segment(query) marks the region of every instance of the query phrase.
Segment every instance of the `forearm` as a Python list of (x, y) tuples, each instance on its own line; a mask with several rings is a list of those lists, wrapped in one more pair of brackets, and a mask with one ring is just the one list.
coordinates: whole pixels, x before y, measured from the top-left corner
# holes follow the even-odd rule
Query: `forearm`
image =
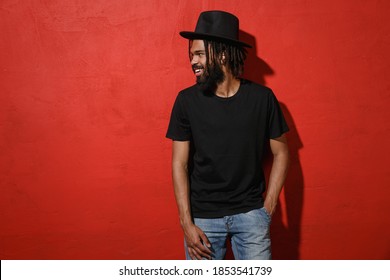
[(266, 197), (264, 205), (271, 215), (272, 215), (278, 202), (278, 199), (284, 183), (286, 178), (289, 162), (289, 154), (287, 150), (274, 155), (274, 157), (268, 185)]
[(200, 259), (204, 258), (211, 259), (211, 252), (209, 248), (211, 245), (207, 237), (200, 228), (195, 225), (192, 220), (190, 202), (189, 194), (190, 194), (189, 186), (188, 169), (187, 164), (185, 164), (178, 162), (177, 163), (173, 162), (173, 177), (174, 191), (176, 199), (181, 224), (184, 234), (189, 254), (192, 259)]
[(172, 169), (173, 175), (173, 179), (174, 191), (177, 205), (179, 214), (180, 221), (182, 226), (183, 227), (188, 224), (192, 223), (191, 212), (189, 193), (190, 192), (189, 187), (188, 169), (187, 165), (179, 163), (173, 163)]

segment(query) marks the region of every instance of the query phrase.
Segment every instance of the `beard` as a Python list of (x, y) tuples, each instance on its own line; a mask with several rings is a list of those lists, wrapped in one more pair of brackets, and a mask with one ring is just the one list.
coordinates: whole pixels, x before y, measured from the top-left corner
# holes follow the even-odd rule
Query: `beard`
[[(212, 65), (209, 65), (206, 70), (202, 65), (201, 67), (204, 71), (202, 75), (197, 77), (196, 78), (196, 82), (200, 88), (203, 93), (210, 95), (214, 94), (217, 88), (217, 86), (225, 80), (225, 75), (220, 65), (216, 63)], [(194, 70), (200, 67), (194, 65), (193, 68)]]

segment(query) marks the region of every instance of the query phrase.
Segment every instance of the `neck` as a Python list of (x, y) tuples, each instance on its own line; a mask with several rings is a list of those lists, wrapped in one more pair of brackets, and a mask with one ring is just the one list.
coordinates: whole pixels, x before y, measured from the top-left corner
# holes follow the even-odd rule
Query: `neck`
[(220, 84), (217, 87), (215, 94), (220, 97), (224, 98), (228, 98), (234, 96), (237, 92), (240, 86), (240, 80), (232, 76), (231, 73), (226, 73), (225, 71), (225, 80)]

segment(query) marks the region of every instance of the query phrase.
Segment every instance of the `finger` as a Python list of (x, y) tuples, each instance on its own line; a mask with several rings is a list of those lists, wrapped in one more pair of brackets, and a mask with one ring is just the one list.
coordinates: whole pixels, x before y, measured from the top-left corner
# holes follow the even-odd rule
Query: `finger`
[[(210, 259), (211, 259), (211, 251), (209, 251), (200, 241), (190, 246), (192, 247), (188, 247), (188, 251), (191, 258), (191, 259), (200, 260), (203, 258)], [(205, 251), (208, 250), (209, 252)]]
[(203, 243), (207, 248), (211, 248), (211, 244), (206, 235), (202, 232), (200, 235), (201, 239)]
[(202, 259), (202, 258), (195, 249), (191, 248), (188, 248), (190, 256), (192, 260), (198, 260)]
[(203, 244), (199, 243), (200, 244), (196, 244), (195, 250), (198, 254), (199, 255), (205, 258), (210, 259), (211, 259), (211, 254), (212, 254), (211, 250), (206, 247)]

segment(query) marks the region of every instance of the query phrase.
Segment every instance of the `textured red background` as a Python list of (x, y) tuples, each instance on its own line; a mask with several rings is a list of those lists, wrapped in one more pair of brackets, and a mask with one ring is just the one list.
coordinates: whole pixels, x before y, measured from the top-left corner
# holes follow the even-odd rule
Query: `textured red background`
[(182, 30), (193, 30), (199, 13), (209, 9), (222, 9), (236, 14), (241, 20), (242, 38), (255, 46), (249, 55), (246, 77), (267, 85), (273, 89), (281, 103), (291, 129), (288, 137), (292, 154), (292, 166), (272, 228), (275, 259), (390, 259), (390, 250), (389, 101), (390, 81), (389, 77), (390, 5), (388, 1), (281, 1), (187, 1), (181, 0), (157, 1), (59, 1), (21, 1), (3, 0), (0, 5), (0, 59), (1, 63), (0, 112), (0, 227), (0, 259), (183, 259), (183, 241), (171, 184), (170, 165), (170, 140), (164, 138), (172, 105), (178, 91), (194, 83), (187, 56), (187, 41), (177, 34)]

